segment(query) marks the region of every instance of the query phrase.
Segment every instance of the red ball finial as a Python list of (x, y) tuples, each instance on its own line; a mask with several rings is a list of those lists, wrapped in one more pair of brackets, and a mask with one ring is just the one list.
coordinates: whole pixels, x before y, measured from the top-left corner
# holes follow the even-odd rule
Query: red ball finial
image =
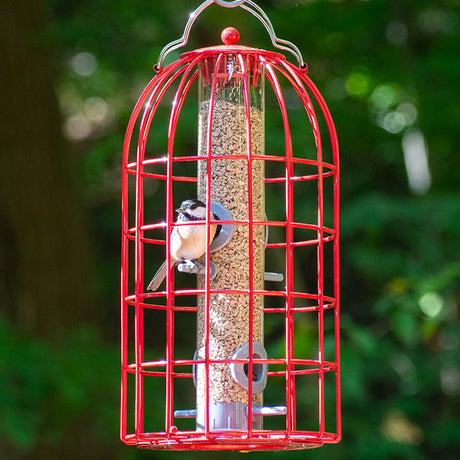
[(237, 29), (233, 27), (227, 27), (222, 31), (221, 36), (222, 42), (226, 45), (232, 45), (236, 44), (239, 40), (239, 33)]

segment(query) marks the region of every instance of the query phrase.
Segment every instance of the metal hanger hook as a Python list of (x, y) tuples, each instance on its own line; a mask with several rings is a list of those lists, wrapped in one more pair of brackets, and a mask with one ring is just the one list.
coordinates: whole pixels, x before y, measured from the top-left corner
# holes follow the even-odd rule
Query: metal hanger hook
[(273, 26), (268, 17), (260, 7), (251, 0), (235, 0), (231, 1), (221, 0), (205, 0), (196, 10), (191, 13), (183, 34), (181, 38), (171, 42), (162, 49), (157, 63), (154, 67), (154, 71), (158, 72), (162, 69), (165, 58), (171, 52), (182, 47), (187, 43), (192, 26), (201, 12), (214, 3), (227, 8), (239, 6), (253, 15), (261, 22), (267, 31), (274, 47), (288, 52), (295, 56), (301, 69), (306, 69), (306, 65), (299, 49), (292, 43), (286, 40), (279, 39), (276, 35)]
[(230, 8), (233, 7), (241, 6), (246, 0), (235, 0), (231, 1), (221, 0), (214, 0), (214, 3), (218, 4), (219, 6), (226, 7)]

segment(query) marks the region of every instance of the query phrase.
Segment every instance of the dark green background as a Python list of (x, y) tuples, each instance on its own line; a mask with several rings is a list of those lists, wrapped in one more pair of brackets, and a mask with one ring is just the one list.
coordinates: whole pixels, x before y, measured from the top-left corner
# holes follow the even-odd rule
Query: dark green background
[[(149, 453), (122, 445), (118, 438), (119, 386), (119, 296), (121, 151), (125, 127), (138, 95), (153, 75), (152, 68), (163, 45), (181, 36), (188, 15), (200, 2), (189, 0), (1, 0), (0, 37), (2, 108), (0, 153), (0, 459), (122, 459), (176, 457), (232, 458), (240, 453)], [(460, 281), (460, 157), (459, 153), (460, 99), (457, 92), (460, 79), (460, 2), (456, 0), (259, 0), (279, 36), (297, 44), (309, 66), (309, 74), (326, 99), (337, 128), (341, 154), (341, 251), (343, 440), (339, 445), (303, 452), (250, 454), (258, 458), (275, 457), (330, 459), (456, 459), (460, 450)], [(223, 27), (234, 24), (241, 31), (241, 43), (272, 50), (265, 30), (248, 12), (211, 5), (197, 21), (186, 49), (217, 44)], [(403, 138), (413, 132), (424, 135), (432, 183), (421, 193), (409, 188), (402, 146)], [(177, 139), (186, 148), (190, 140)]]

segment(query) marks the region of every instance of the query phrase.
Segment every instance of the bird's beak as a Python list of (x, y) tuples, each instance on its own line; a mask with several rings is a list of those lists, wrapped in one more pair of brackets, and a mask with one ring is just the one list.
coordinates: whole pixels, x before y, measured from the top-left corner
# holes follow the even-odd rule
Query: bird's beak
[(181, 213), (185, 213), (185, 210), (181, 208), (179, 208), (175, 210), (176, 212)]

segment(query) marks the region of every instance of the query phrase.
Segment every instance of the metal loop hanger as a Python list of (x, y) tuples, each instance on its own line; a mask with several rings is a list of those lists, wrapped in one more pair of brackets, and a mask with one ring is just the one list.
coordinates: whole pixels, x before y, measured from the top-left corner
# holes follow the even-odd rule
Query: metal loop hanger
[(280, 39), (276, 36), (273, 26), (270, 20), (263, 10), (251, 0), (235, 0), (231, 1), (219, 0), (206, 0), (194, 11), (190, 15), (189, 19), (185, 27), (184, 32), (181, 38), (171, 42), (162, 49), (157, 63), (154, 67), (154, 71), (161, 71), (165, 58), (171, 52), (186, 45), (188, 40), (191, 29), (198, 16), (209, 6), (214, 3), (220, 6), (227, 8), (240, 7), (249, 12), (259, 20), (264, 26), (268, 33), (274, 47), (288, 52), (295, 56), (301, 69), (307, 68), (301, 53), (294, 44), (286, 40)]

